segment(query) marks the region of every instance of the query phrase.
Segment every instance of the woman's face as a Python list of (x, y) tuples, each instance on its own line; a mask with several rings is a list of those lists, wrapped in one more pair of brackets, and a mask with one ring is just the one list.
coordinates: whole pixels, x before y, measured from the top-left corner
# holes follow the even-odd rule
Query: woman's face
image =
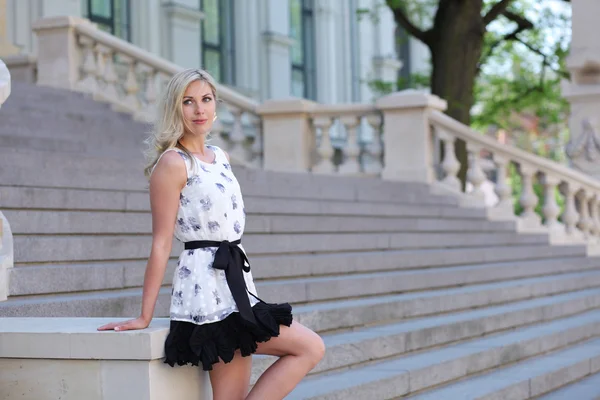
[(186, 134), (195, 135), (205, 135), (209, 133), (212, 127), (216, 110), (216, 103), (213, 92), (210, 85), (204, 81), (197, 80), (188, 85), (184, 94), (182, 107), (185, 125)]

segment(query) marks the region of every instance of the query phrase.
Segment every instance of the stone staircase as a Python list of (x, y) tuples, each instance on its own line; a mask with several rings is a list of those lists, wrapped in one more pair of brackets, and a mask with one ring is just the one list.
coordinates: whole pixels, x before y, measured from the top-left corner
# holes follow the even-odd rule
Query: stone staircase
[[(396, 398), (435, 399), (530, 399), (549, 392), (543, 398), (591, 399), (600, 396), (597, 373), (600, 369), (600, 259), (587, 256), (584, 245), (551, 246), (546, 234), (518, 234), (515, 222), (489, 222), (485, 210), (459, 207), (455, 197), (431, 195), (428, 185), (386, 182), (371, 178), (350, 178), (269, 172), (237, 166), (236, 173), (244, 190), (248, 220), (244, 244), (249, 251), (260, 296), (268, 301), (294, 303), (295, 319), (321, 333), (328, 347), (325, 358), (288, 399), (389, 399)], [(0, 304), (0, 316), (43, 316), (130, 317), (139, 312), (143, 274), (150, 243), (150, 215), (139, 150), (146, 126), (78, 94), (16, 83), (11, 98), (0, 111), (0, 207), (11, 225), (14, 237), (15, 265), (10, 271), (9, 298)], [(176, 245), (155, 315), (167, 316), (173, 263), (181, 247)], [(257, 356), (254, 363), (252, 382), (274, 359)], [(67, 104), (61, 116), (50, 104)]]

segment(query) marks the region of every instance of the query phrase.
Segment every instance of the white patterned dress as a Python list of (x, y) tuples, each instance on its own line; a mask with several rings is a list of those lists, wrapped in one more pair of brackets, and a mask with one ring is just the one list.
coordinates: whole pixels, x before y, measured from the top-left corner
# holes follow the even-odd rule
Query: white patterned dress
[[(248, 334), (253, 337), (252, 343), (234, 336), (242, 329), (237, 306), (227, 282), (225, 271), (213, 268), (216, 246), (182, 251), (174, 274), (170, 309), (171, 333), (166, 343), (167, 361), (170, 365), (202, 362), (204, 370), (210, 370), (213, 363), (218, 362), (217, 356), (227, 362), (233, 357), (232, 352), (240, 347), (245, 356), (255, 351), (257, 343), (278, 335), (278, 325), (291, 325), (291, 308), (286, 302), (282, 305), (264, 303), (247, 294), (259, 325), (267, 331), (258, 331), (251, 327)], [(216, 154), (213, 163), (204, 162), (196, 157), (191, 158), (180, 149), (166, 150), (178, 152), (185, 162), (187, 171), (187, 182), (180, 194), (180, 201), (175, 228), (175, 236), (181, 243), (204, 240), (233, 242), (241, 238), (244, 231), (246, 216), (240, 187), (224, 152), (216, 146), (207, 146)], [(243, 272), (246, 289), (251, 293), (257, 294), (251, 272)], [(192, 354), (188, 354), (190, 350), (185, 345), (191, 345)]]

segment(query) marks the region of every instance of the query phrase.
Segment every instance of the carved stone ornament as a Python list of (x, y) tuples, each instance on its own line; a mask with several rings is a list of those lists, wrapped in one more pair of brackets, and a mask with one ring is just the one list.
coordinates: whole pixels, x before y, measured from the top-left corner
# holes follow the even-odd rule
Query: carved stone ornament
[(571, 159), (572, 162), (585, 161), (592, 163), (596, 163), (600, 155), (600, 137), (598, 133), (598, 128), (597, 121), (592, 121), (588, 118), (584, 118), (582, 121), (582, 130), (580, 134), (576, 136), (572, 136), (565, 148), (567, 156)]

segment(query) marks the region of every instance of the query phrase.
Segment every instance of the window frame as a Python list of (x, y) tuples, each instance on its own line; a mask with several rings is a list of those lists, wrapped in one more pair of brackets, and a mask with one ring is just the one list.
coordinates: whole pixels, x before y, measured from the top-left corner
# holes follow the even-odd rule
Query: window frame
[[(219, 82), (230, 85), (235, 85), (235, 63), (234, 40), (235, 36), (234, 23), (234, 4), (233, 0), (216, 0), (218, 7), (219, 29), (218, 35), (219, 39), (218, 44), (206, 41), (206, 24), (202, 21), (201, 32), (202, 39), (201, 42), (201, 58), (204, 65), (207, 52), (215, 52), (219, 54)], [(199, 10), (204, 12), (204, 0), (199, 0)], [(229, 62), (225, 62), (226, 57)], [(208, 71), (210, 74), (215, 72)]]
[[(103, 16), (93, 14), (92, 0), (87, 0), (87, 16), (90, 21), (104, 26), (110, 27), (110, 33), (114, 36), (116, 31), (115, 4), (115, 0), (103, 0), (108, 1), (110, 13), (110, 17), (107, 18)], [(131, 41), (131, 0), (120, 0), (125, 3), (126, 13), (126, 22), (121, 21), (121, 28), (125, 33), (125, 37), (120, 37), (120, 38), (129, 42)]]
[[(290, 58), (292, 78), (290, 84), (293, 85), (293, 76), (294, 72), (299, 72), (303, 77), (304, 86), (303, 97), (309, 99), (316, 99), (317, 94), (316, 87), (316, 69), (315, 56), (316, 52), (315, 31), (315, 12), (314, 0), (297, 0), (301, 2), (301, 15), (302, 37), (300, 38), (303, 55), (302, 64), (295, 63), (290, 54)], [(291, 24), (292, 15), (290, 11), (290, 22)]]

